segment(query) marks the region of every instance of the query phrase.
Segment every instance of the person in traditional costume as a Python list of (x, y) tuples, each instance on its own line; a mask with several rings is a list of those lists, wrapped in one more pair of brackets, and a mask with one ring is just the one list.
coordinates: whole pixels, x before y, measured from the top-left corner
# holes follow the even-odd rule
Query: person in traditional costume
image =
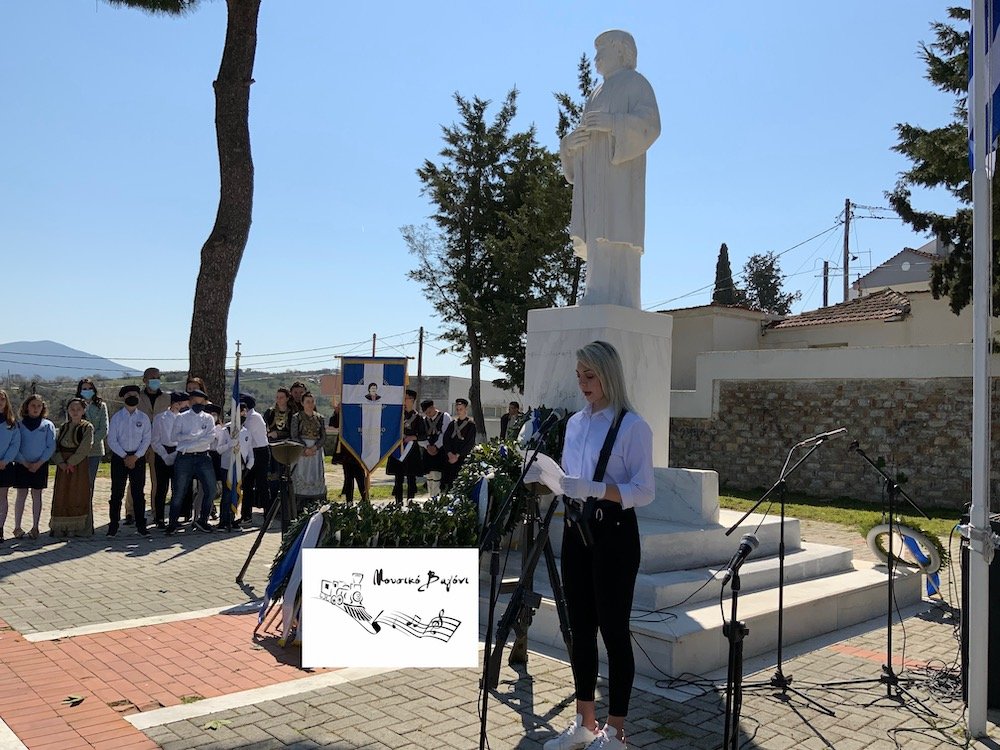
[(403, 503), (403, 490), (404, 478), (406, 483), (406, 499), (414, 499), (417, 491), (417, 477), (424, 473), (420, 443), (426, 441), (426, 424), (423, 417), (415, 408), (417, 394), (415, 390), (406, 389), (404, 397), (403, 428), (402, 444), (389, 456), (386, 467), (386, 473), (395, 477), (393, 495), (398, 505)]
[(437, 409), (433, 400), (427, 399), (421, 402), (421, 410), (424, 416), (426, 437), (426, 443), (424, 447), (423, 464), (429, 496), (434, 498), (440, 494), (441, 488), (442, 465), (446, 459), (443, 450), (444, 433), (452, 419), (448, 413)]
[(91, 510), (96, 479), (100, 464), (106, 455), (106, 440), (108, 432), (109, 418), (107, 406), (103, 399), (99, 396), (93, 380), (89, 378), (83, 378), (77, 382), (76, 397), (81, 398), (87, 403), (87, 409), (83, 418), (92, 425), (94, 429), (93, 443), (87, 461), (91, 496)]
[(304, 502), (322, 502), (326, 500), (327, 490), (325, 481), (324, 448), (326, 429), (324, 417), (315, 410), (315, 398), (311, 392), (307, 391), (302, 396), (301, 403), (302, 409), (292, 416), (290, 429), (291, 439), (303, 443), (305, 447), (292, 473), (292, 477), (297, 506), (301, 508)]
[(81, 398), (72, 398), (67, 405), (67, 419), (57, 431), (55, 455), (56, 470), (49, 528), (50, 537), (92, 536), (94, 531), (90, 481), (87, 463), (94, 439), (94, 426), (84, 419), (87, 409), (87, 402)]
[(468, 402), (464, 397), (455, 400), (455, 415), (448, 425), (443, 436), (443, 450), (444, 459), (441, 463), (441, 492), (449, 491), (467, 457), (476, 443), (476, 428), (474, 422), (467, 414)]

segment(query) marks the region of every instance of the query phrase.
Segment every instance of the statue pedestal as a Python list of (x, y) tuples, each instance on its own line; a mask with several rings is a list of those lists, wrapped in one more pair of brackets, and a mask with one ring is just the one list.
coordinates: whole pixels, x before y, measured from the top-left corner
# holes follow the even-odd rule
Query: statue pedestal
[(590, 341), (603, 340), (615, 346), (622, 358), (627, 389), (634, 407), (653, 429), (653, 467), (668, 467), (672, 317), (613, 305), (586, 305), (575, 307), (531, 310), (528, 315), (524, 395), (525, 403), (533, 407), (543, 406), (578, 411), (584, 403), (576, 382), (576, 351)]

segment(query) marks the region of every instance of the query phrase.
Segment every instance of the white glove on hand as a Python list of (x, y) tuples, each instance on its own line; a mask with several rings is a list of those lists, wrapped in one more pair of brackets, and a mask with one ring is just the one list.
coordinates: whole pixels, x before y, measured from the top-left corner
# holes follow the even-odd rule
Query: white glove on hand
[(566, 476), (561, 479), (560, 486), (560, 492), (564, 495), (572, 498), (581, 499), (585, 499), (589, 497), (602, 498), (606, 491), (606, 484), (602, 482), (598, 482), (580, 477), (572, 477)]

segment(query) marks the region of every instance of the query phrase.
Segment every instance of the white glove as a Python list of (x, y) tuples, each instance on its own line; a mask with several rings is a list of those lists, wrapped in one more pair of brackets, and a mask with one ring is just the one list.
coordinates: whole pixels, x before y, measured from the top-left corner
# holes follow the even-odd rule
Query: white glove
[(572, 477), (566, 476), (561, 479), (560, 484), (560, 492), (565, 496), (578, 499), (585, 499), (589, 497), (602, 498), (606, 491), (606, 484), (602, 482), (598, 482), (580, 477)]
[(524, 477), (524, 483), (536, 483), (542, 481), (542, 472), (541, 468), (537, 462), (533, 462), (527, 471)]

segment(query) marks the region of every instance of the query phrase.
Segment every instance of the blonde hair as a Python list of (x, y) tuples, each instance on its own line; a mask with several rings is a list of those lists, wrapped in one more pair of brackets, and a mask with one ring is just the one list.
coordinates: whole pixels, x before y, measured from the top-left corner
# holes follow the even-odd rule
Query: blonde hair
[(594, 371), (600, 381), (605, 395), (616, 413), (624, 409), (634, 412), (634, 408), (630, 403), (625, 383), (622, 361), (618, 352), (612, 344), (602, 341), (595, 341), (588, 344), (576, 352), (577, 360), (586, 367)]

